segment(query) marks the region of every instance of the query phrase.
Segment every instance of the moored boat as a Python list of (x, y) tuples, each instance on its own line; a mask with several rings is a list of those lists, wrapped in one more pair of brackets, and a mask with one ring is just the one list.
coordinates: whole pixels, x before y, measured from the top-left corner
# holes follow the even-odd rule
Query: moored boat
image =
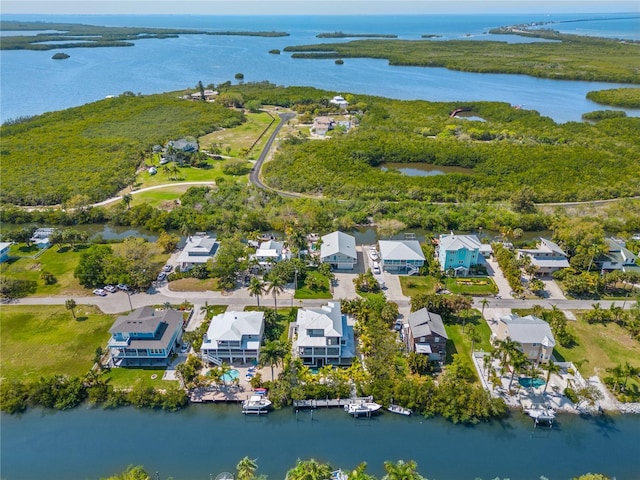
[(259, 414), (268, 413), (270, 406), (271, 408), (272, 403), (269, 399), (261, 395), (253, 395), (246, 400), (242, 402), (242, 413), (247, 414)]
[(376, 412), (381, 409), (381, 405), (374, 402), (354, 402), (348, 404), (344, 406), (345, 411), (351, 415), (355, 417), (362, 415), (370, 416), (372, 413)]
[(403, 407), (399, 405), (394, 404), (390, 404), (387, 408), (388, 411), (394, 413), (402, 415), (408, 416), (412, 414), (412, 410)]

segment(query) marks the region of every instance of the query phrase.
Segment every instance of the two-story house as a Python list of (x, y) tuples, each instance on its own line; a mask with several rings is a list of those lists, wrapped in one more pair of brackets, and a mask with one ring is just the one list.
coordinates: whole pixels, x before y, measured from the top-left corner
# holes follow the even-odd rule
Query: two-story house
[(405, 330), (404, 339), (408, 350), (416, 353), (428, 355), (430, 360), (444, 362), (446, 355), (446, 345), (448, 338), (441, 316), (433, 312), (429, 312), (425, 307), (410, 314), (407, 318), (407, 325)]
[(567, 254), (555, 243), (544, 238), (540, 238), (540, 242), (535, 249), (520, 249), (517, 252), (519, 258), (528, 257), (533, 265), (537, 268), (537, 275), (544, 276), (549, 275), (558, 270), (569, 267)]
[(215, 238), (203, 233), (188, 237), (187, 241), (183, 249), (178, 258), (178, 262), (179, 266), (182, 271), (190, 270), (194, 266), (198, 264), (205, 264), (216, 255), (219, 247), (219, 243)]
[(174, 310), (157, 310), (148, 306), (137, 309), (126, 315), (118, 317), (109, 331), (111, 335), (108, 345), (110, 352), (112, 366), (141, 366), (168, 365), (169, 357), (180, 344), (183, 332), (183, 312)]
[(541, 319), (532, 315), (521, 317), (515, 314), (508, 314), (499, 318), (497, 327), (492, 336), (492, 341), (510, 339), (516, 342), (520, 345), (520, 349), (526, 356), (529, 361), (536, 363), (548, 363), (556, 343), (550, 327), (548, 323)]
[(627, 250), (625, 243), (613, 238), (606, 238), (605, 240), (607, 248), (607, 251), (594, 259), (594, 263), (601, 272), (610, 272), (616, 270), (627, 272), (631, 271), (640, 272), (640, 266), (637, 265), (637, 257), (628, 248)]
[(471, 267), (479, 264), (483, 262), (485, 246), (482, 244), (476, 235), (461, 235), (450, 233), (452, 234), (440, 234), (438, 241), (438, 245), (436, 251), (441, 270), (445, 272), (453, 271), (455, 276), (468, 276)]
[(293, 336), (293, 354), (300, 357), (305, 365), (320, 367), (327, 365), (350, 365), (355, 355), (355, 349), (353, 325), (349, 323), (346, 315), (342, 314), (340, 302), (330, 302), (320, 308), (306, 309), (299, 309), (296, 322), (290, 331)]
[(218, 365), (225, 363), (240, 362), (245, 363), (258, 361), (260, 349), (264, 334), (264, 312), (252, 311), (237, 312), (233, 311), (229, 311), (213, 317), (202, 344), (200, 353), (204, 361)]
[(357, 263), (357, 258), (355, 237), (339, 231), (325, 235), (321, 238), (320, 255), (320, 262), (327, 263), (338, 270), (353, 269)]
[(380, 260), (383, 270), (393, 273), (407, 273), (411, 274), (418, 271), (419, 268), (423, 266), (426, 260), (419, 242), (415, 240), (406, 240), (402, 241), (388, 240), (381, 240), (378, 242), (380, 255)]
[(267, 271), (271, 268), (273, 264), (283, 260), (291, 258), (290, 252), (284, 248), (284, 243), (274, 240), (269, 240), (259, 244), (255, 254), (251, 255), (250, 258), (257, 262), (261, 269)]

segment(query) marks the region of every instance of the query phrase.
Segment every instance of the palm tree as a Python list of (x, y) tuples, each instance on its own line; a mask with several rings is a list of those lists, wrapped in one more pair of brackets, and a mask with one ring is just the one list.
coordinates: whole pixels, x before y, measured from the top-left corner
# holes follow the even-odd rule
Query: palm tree
[(484, 313), (485, 307), (489, 305), (489, 301), (485, 298), (483, 298), (480, 303), (481, 303), (482, 306), (481, 315), (484, 319)]
[(471, 353), (473, 357), (475, 342), (479, 342), (481, 339), (481, 337), (474, 324), (470, 324), (468, 328), (467, 329), (467, 334), (468, 336), (471, 341)]
[(226, 375), (231, 371), (232, 367), (228, 364), (223, 362), (218, 368), (218, 371), (220, 375), (220, 377), (225, 385), (226, 386), (227, 384), (226, 379)]
[(274, 340), (266, 343), (260, 350), (260, 358), (259, 360), (261, 365), (265, 366), (269, 365), (271, 368), (271, 372), (272, 382), (274, 379), (274, 366), (278, 365), (285, 355), (286, 353), (286, 349), (284, 345), (278, 340)]
[(260, 307), (260, 298), (265, 292), (265, 284), (262, 280), (257, 277), (252, 277), (250, 281), (248, 289), (250, 296), (255, 296), (257, 300), (257, 306)]
[(637, 376), (640, 372), (640, 368), (631, 366), (629, 362), (625, 362), (625, 364), (622, 369), (623, 374), (624, 376), (624, 380), (623, 387), (626, 391), (627, 382), (629, 377), (633, 376)]
[(76, 308), (76, 304), (75, 300), (71, 299), (69, 299), (65, 301), (65, 307), (66, 309), (71, 311), (73, 318), (76, 319), (75, 311), (74, 309)]
[(512, 371), (510, 381), (508, 387), (509, 390), (511, 390), (512, 383), (514, 379), (516, 374), (522, 370), (529, 362), (525, 354), (519, 351), (512, 356), (510, 360)]
[(551, 374), (556, 373), (556, 374), (560, 372), (561, 368), (552, 361), (554, 360), (549, 360), (548, 364), (547, 365), (547, 371), (545, 387), (542, 394), (546, 393), (548, 385), (550, 380)]
[(332, 469), (330, 464), (320, 463), (313, 459), (303, 461), (298, 459), (296, 466), (288, 471), (286, 475), (286, 480), (324, 480), (331, 477)]
[(365, 472), (367, 466), (367, 462), (363, 462), (356, 466), (356, 467), (353, 471), (348, 474), (348, 480), (376, 480), (374, 476), (366, 473)]
[(237, 473), (236, 478), (239, 480), (254, 480), (256, 477), (255, 473), (257, 469), (256, 459), (250, 459), (247, 455), (238, 462), (236, 467)]
[(267, 292), (273, 294), (274, 300), (274, 308), (277, 318), (277, 296), (283, 292), (286, 284), (285, 280), (279, 276), (273, 276), (268, 283)]
[(129, 193), (127, 193), (122, 196), (122, 202), (126, 205), (127, 209), (130, 209), (130, 204), (133, 198), (133, 196)]
[(387, 473), (386, 475), (382, 477), (382, 480), (423, 480), (423, 477), (416, 471), (417, 463), (412, 460), (405, 462), (400, 460), (395, 463), (388, 461), (384, 461), (384, 468)]

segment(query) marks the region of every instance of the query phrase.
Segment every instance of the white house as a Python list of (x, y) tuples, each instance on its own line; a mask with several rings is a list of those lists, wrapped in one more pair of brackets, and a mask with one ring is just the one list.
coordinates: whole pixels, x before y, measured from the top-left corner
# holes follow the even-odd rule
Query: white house
[(399, 273), (407, 273), (411, 274), (417, 272), (418, 269), (424, 265), (425, 257), (419, 242), (415, 240), (394, 241), (392, 240), (380, 240), (378, 243), (380, 252), (381, 264), (384, 270), (388, 272)]
[(336, 231), (326, 235), (321, 238), (320, 257), (320, 262), (329, 264), (333, 267), (340, 270), (349, 269), (353, 269), (357, 263), (357, 258), (355, 237), (339, 231)]
[(213, 317), (202, 344), (201, 353), (203, 360), (219, 365), (223, 362), (229, 363), (236, 362), (244, 363), (258, 361), (260, 349), (264, 333), (264, 312), (252, 311), (237, 312), (233, 311), (229, 311)]
[(301, 358), (305, 365), (320, 367), (327, 365), (350, 365), (355, 355), (355, 347), (353, 325), (349, 324), (346, 315), (342, 314), (340, 302), (330, 302), (320, 308), (306, 309), (299, 309), (293, 330), (293, 353)]
[(538, 275), (549, 275), (558, 270), (569, 267), (567, 254), (555, 243), (546, 239), (540, 237), (540, 242), (535, 249), (522, 249), (518, 250), (518, 258), (528, 257), (533, 265), (537, 268)]
[(284, 248), (284, 243), (273, 240), (261, 242), (255, 253), (250, 258), (255, 259), (262, 268), (269, 270), (272, 264), (283, 260), (291, 258), (290, 252)]
[(198, 264), (205, 264), (210, 259), (214, 258), (219, 248), (219, 243), (216, 239), (206, 234), (199, 234), (188, 237), (187, 242), (184, 247), (178, 258), (179, 267), (183, 271), (191, 269), (194, 266)]
[(508, 314), (499, 318), (498, 324), (496, 332), (492, 336), (492, 341), (497, 340), (502, 340), (509, 338), (520, 345), (520, 349), (530, 361), (537, 363), (548, 363), (556, 343), (550, 327), (548, 323), (541, 319), (532, 315), (521, 317), (515, 314)]
[(48, 248), (52, 245), (51, 244), (50, 238), (56, 230), (53, 228), (38, 228), (33, 234), (30, 240), (30, 242), (35, 244), (39, 248), (43, 249)]
[(636, 272), (640, 272), (640, 268), (637, 264), (637, 257), (628, 249), (626, 247), (625, 243), (612, 238), (606, 238), (607, 251), (594, 259), (594, 263), (603, 273), (618, 270), (625, 272), (633, 271)]
[(339, 106), (341, 108), (345, 108), (348, 106), (348, 102), (341, 96), (334, 96), (330, 101), (329, 103)]

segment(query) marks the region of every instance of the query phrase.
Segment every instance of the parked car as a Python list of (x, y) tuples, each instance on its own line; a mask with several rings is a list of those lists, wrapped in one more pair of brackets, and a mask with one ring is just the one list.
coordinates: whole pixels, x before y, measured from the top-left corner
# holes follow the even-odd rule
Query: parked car
[(159, 273), (157, 277), (157, 281), (161, 281), (165, 280), (166, 276), (166, 273), (162, 272), (160, 273)]
[(171, 266), (173, 265), (166, 264), (168, 265), (164, 265), (162, 269), (163, 272), (171, 272), (173, 267)]
[(117, 287), (120, 290), (124, 291), (128, 291), (129, 289), (128, 285), (124, 284), (118, 284)]
[(381, 274), (381, 270), (379, 266), (378, 265), (374, 265), (373, 269), (373, 273), (377, 275)]
[(183, 342), (185, 343), (182, 343), (180, 351), (182, 353), (186, 353), (189, 351), (190, 345), (188, 342)]
[(103, 289), (108, 292), (111, 293), (113, 293), (117, 291), (116, 287), (112, 285), (105, 285)]
[(395, 321), (394, 328), (397, 331), (401, 331), (403, 327), (403, 321), (399, 319)]
[(107, 292), (103, 289), (97, 288), (99, 289), (94, 289), (93, 292), (94, 295), (102, 296), (106, 296), (107, 294)]

